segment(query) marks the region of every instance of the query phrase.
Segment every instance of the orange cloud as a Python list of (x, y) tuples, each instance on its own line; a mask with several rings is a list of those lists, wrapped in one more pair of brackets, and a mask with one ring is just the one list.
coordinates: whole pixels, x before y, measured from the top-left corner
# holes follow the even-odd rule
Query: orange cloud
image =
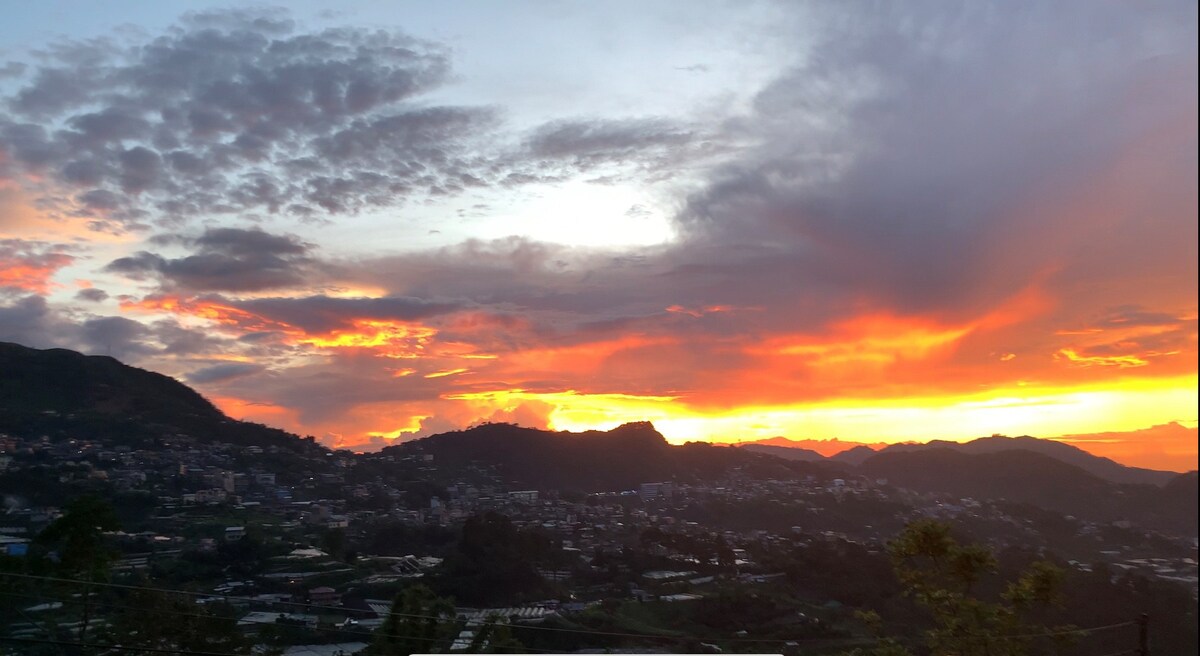
[(296, 344), (308, 345), (323, 349), (360, 349), (372, 352), (377, 355), (400, 359), (419, 358), (424, 354), (429, 343), (437, 331), (431, 328), (414, 323), (381, 320), (353, 319), (351, 328), (333, 330), (323, 334), (309, 334), (294, 340)]
[(884, 314), (873, 314), (853, 318), (834, 325), (828, 335), (803, 335), (778, 337), (767, 341), (763, 346), (747, 349), (751, 353), (762, 355), (793, 356), (802, 358), (817, 366), (870, 365), (888, 364), (905, 359), (924, 359), (950, 348), (972, 330), (973, 326), (942, 326), (930, 321)]
[(1131, 367), (1142, 367), (1149, 364), (1148, 360), (1135, 355), (1093, 356), (1080, 355), (1075, 349), (1065, 348), (1056, 353), (1070, 362), (1084, 366), (1097, 366), (1126, 368)]
[(229, 304), (202, 298), (190, 298), (168, 295), (158, 295), (121, 301), (120, 308), (131, 311), (156, 312), (194, 317), (210, 321), (225, 329), (242, 333), (257, 332), (276, 332), (282, 334), (284, 342), (326, 350), (357, 350), (392, 358), (417, 358), (423, 356), (427, 346), (437, 330), (412, 322), (371, 319), (347, 319), (348, 327), (321, 332), (308, 332), (296, 326), (264, 317)]
[(0, 240), (0, 288), (8, 288), (35, 294), (47, 294), (54, 286), (51, 279), (58, 271), (74, 262), (74, 256), (53, 250), (51, 246), (37, 242), (28, 242), (21, 240)]
[(189, 316), (203, 319), (213, 322), (222, 327), (243, 332), (282, 332), (297, 336), (303, 333), (285, 323), (273, 321), (230, 305), (203, 299), (187, 298), (169, 295), (146, 296), (140, 300), (127, 299), (120, 302), (121, 309), (125, 310)]
[[(236, 419), (280, 426), (286, 426), (294, 430), (301, 425), (294, 410), (289, 408), (267, 402), (258, 402), (230, 396), (208, 396), (209, 400), (228, 416)], [(304, 433), (303, 429), (297, 432)]]

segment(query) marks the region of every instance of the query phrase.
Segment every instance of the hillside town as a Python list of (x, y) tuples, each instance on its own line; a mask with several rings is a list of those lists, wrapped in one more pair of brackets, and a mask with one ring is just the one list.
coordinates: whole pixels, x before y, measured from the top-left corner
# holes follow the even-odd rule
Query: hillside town
[[(28, 557), (42, 531), (65, 513), (65, 492), (99, 494), (113, 502), (121, 527), (107, 532), (112, 582), (149, 582), (158, 587), (183, 590), (193, 605), (228, 604), (240, 633), (289, 655), (352, 653), (365, 648), (385, 621), (394, 596), (414, 584), (436, 581), (471, 592), (454, 602), (461, 632), (448, 650), (478, 649), (475, 633), (495, 618), (519, 628), (579, 620), (606, 604), (681, 604), (692, 607), (728, 596), (731, 591), (805, 589), (779, 635), (782, 648), (800, 644), (790, 637), (852, 640), (861, 636), (852, 613), (854, 580), (815, 582), (804, 558), (827, 558), (867, 573), (886, 564), (886, 542), (911, 522), (927, 517), (952, 522), (993, 550), (1024, 549), (1053, 554), (1081, 577), (1103, 572), (1114, 583), (1133, 576), (1184, 590), (1194, 602), (1197, 591), (1196, 539), (1122, 521), (1102, 524), (994, 500), (921, 493), (833, 467), (789, 479), (761, 478), (735, 467), (715, 480), (646, 481), (630, 488), (591, 492), (521, 487), (484, 462), (449, 468), (415, 442), (385, 453), (357, 454), (300, 442), (292, 447), (242, 445), (175, 434), (147, 449), (79, 439), (0, 437), (0, 463), (6, 503), (0, 533), (9, 561)], [(20, 603), (4, 629), (12, 637), (47, 638), (46, 621), (69, 627), (83, 621), (68, 600), (34, 595)], [(491, 530), (488, 559), (503, 555), (503, 540), (535, 535), (536, 546), (506, 553), (516, 564), (489, 560), (483, 566), (500, 570), (526, 567), (537, 580), (492, 580), (488, 572), (463, 572), (461, 551), (470, 530)], [(91, 631), (106, 621), (96, 616)]]

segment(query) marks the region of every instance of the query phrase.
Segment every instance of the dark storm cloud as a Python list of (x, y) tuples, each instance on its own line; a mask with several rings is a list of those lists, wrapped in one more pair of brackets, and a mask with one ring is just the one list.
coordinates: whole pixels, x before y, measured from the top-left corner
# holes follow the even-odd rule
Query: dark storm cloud
[(38, 190), (64, 212), (90, 214), (105, 220), (141, 222), (146, 211), (174, 220), (210, 213), (285, 212), (300, 216), (392, 205), (412, 195), (462, 188), (474, 179), (466, 144), (493, 120), (491, 109), (429, 106), (419, 99), (448, 80), (449, 60), (441, 47), (394, 33), (342, 27), (300, 34), (285, 15), (236, 11), (192, 14), (162, 35), (141, 43), (106, 40), (61, 43), (41, 53), (40, 61), (2, 102), (11, 110), (0, 121), (0, 161), (11, 173), (22, 170), (50, 180)]
[(269, 234), (263, 231), (232, 228), (211, 228), (195, 239), (170, 237), (157, 239), (158, 243), (174, 241), (195, 248), (195, 253), (181, 258), (167, 258), (155, 253), (144, 251), (112, 261), (104, 270), (138, 279), (153, 278), (159, 280), (165, 289), (193, 291), (255, 291), (313, 283), (317, 265), (309, 254), (310, 246), (294, 237)]
[(222, 382), (259, 373), (266, 369), (263, 365), (248, 363), (224, 363), (203, 368), (190, 373), (185, 376), (189, 383), (200, 384), (205, 384)]

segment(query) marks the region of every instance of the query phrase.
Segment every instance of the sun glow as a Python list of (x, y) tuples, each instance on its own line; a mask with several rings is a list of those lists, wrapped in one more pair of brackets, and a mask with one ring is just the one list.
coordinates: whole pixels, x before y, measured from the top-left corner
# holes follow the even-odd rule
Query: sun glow
[(549, 423), (558, 430), (606, 429), (629, 421), (650, 420), (673, 443), (696, 440), (726, 442), (786, 435), (797, 438), (826, 439), (837, 437), (853, 441), (886, 442), (938, 439), (963, 440), (997, 433), (1044, 435), (1139, 429), (1162, 421), (1163, 416), (1196, 416), (1197, 408), (1195, 375), (1168, 379), (1137, 379), (1125, 381), (1118, 390), (1099, 385), (1069, 388), (1035, 387), (996, 390), (975, 395), (886, 399), (851, 399), (790, 405), (740, 407), (710, 412), (693, 409), (678, 397), (613, 394), (535, 393), (518, 390), (453, 396), (457, 399), (484, 400), (501, 405), (533, 400), (553, 405)]
[(393, 321), (355, 319), (352, 328), (334, 330), (324, 334), (310, 335), (297, 339), (296, 343), (327, 349), (355, 348), (376, 350), (377, 354), (393, 358), (406, 359), (420, 357), (437, 330), (416, 324)]

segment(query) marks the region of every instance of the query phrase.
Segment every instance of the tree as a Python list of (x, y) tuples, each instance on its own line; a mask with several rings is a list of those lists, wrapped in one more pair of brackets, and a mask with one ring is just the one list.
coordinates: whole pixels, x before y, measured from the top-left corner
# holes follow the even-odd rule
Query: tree
[(438, 596), (425, 585), (415, 585), (407, 588), (397, 595), (388, 614), (368, 652), (372, 656), (405, 656), (416, 653), (433, 653), (454, 637), (457, 626), (452, 600)]
[(187, 597), (148, 588), (134, 590), (123, 598), (118, 612), (111, 616), (109, 625), (105, 630), (107, 642), (120, 645), (135, 654), (138, 647), (156, 650), (183, 650), (217, 652), (233, 654), (250, 654), (254, 643), (246, 639), (239, 630), (237, 624), (238, 610), (225, 602), (200, 606)]
[[(887, 547), (895, 572), (907, 595), (932, 614), (933, 628), (926, 631), (925, 640), (932, 656), (1024, 656), (1031, 654), (1037, 635), (1064, 631), (1070, 627), (1050, 628), (1029, 618), (1035, 609), (1056, 603), (1064, 572), (1048, 562), (1035, 562), (1014, 581), (1008, 583), (996, 601), (986, 600), (977, 593), (983, 579), (997, 571), (997, 561), (991, 551), (979, 545), (960, 545), (950, 534), (950, 525), (932, 520), (921, 520), (911, 524)], [(911, 653), (894, 639), (881, 639), (876, 648), (850, 652), (857, 656), (905, 656)], [(872, 612), (859, 616), (874, 630), (878, 629), (880, 617)], [(1062, 644), (1052, 642), (1049, 647), (1052, 652)]]
[(471, 643), (466, 650), (470, 653), (516, 653), (524, 650), (524, 646), (513, 636), (510, 626), (500, 618), (492, 615), (484, 625), (480, 627)]
[(335, 559), (341, 560), (345, 557), (347, 548), (345, 532), (341, 529), (329, 529), (323, 535), (321, 541), (321, 545), (325, 552)]
[(69, 578), (85, 578), (89, 580), (102, 580), (107, 577), (109, 567), (115, 553), (104, 545), (103, 532), (119, 530), (119, 524), (113, 507), (102, 499), (92, 496), (83, 496), (75, 499), (66, 506), (64, 514), (53, 522), (37, 536), (36, 541), (40, 546), (56, 551), (59, 572)]
[[(103, 532), (119, 530), (119, 524), (112, 505), (98, 497), (90, 496), (81, 496), (68, 503), (62, 516), (54, 521), (35, 538), (35, 542), (45, 548), (54, 550), (57, 556), (57, 569), (60, 575), (66, 578), (78, 578), (88, 582), (108, 579), (110, 565), (115, 557), (115, 552), (104, 544)], [(78, 635), (79, 642), (85, 640), (91, 617), (92, 591), (86, 584), (82, 592), (83, 603)]]
[(518, 529), (507, 516), (490, 512), (469, 518), (464, 524), (458, 543), (445, 561), (441, 581), (442, 588), (464, 602), (484, 604), (547, 593), (548, 584), (537, 572), (536, 566), (558, 566), (562, 564), (563, 552), (555, 547), (546, 536), (537, 532)]

